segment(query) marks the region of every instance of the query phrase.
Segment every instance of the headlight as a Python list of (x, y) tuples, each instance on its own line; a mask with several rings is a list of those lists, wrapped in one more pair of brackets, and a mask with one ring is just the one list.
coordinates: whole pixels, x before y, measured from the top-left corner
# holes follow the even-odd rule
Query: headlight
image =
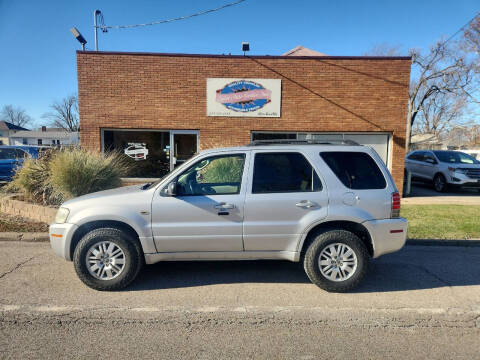
[(467, 170), (462, 168), (460, 168), (448, 167), (449, 171), (463, 174), (466, 174)]
[(69, 209), (61, 207), (58, 209), (54, 222), (60, 224), (65, 223), (68, 217), (69, 213)]

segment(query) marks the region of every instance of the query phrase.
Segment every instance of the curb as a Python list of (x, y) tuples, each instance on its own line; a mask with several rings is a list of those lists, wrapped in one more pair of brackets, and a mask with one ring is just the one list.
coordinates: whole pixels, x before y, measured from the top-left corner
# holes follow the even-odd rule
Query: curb
[(26, 232), (28, 233), (10, 232), (0, 232), (0, 241), (9, 241), (32, 242), (48, 242), (49, 240), (49, 234), (45, 232), (36, 233), (32, 232), (33, 233)]
[(440, 239), (436, 240), (428, 239), (409, 239), (406, 241), (406, 245), (413, 246), (449, 246), (472, 247), (480, 247), (480, 239), (464, 240), (452, 240)]

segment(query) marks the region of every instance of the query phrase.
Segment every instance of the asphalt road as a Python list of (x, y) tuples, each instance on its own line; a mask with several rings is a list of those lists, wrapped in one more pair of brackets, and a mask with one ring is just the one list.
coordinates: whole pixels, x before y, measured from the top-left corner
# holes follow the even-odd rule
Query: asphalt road
[(147, 267), (136, 282), (125, 291), (107, 293), (94, 291), (84, 286), (76, 277), (72, 264), (54, 256), (46, 243), (26, 243), (0, 242), (0, 358), (96, 358), (101, 357), (118, 358), (137, 357), (210, 359), (267, 358), (315, 359), (320, 358), (439, 358), (480, 359), (480, 247), (432, 247), (410, 246), (397, 253), (373, 261), (367, 280), (356, 292), (347, 294), (332, 294), (324, 292), (310, 283), (298, 264), (280, 261), (163, 263)]

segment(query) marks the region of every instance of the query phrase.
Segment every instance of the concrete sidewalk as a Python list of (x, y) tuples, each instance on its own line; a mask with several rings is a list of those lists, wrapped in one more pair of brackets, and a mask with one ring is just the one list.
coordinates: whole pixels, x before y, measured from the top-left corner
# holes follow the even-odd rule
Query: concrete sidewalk
[(425, 196), (423, 197), (410, 197), (402, 198), (401, 201), (403, 205), (435, 205), (439, 204), (464, 205), (476, 205), (480, 206), (480, 196)]

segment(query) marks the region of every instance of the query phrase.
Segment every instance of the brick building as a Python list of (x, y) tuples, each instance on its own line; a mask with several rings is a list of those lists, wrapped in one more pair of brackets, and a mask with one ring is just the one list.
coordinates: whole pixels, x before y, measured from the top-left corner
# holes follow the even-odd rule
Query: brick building
[(82, 146), (99, 151), (120, 150), (135, 161), (135, 177), (157, 177), (179, 164), (201, 149), (248, 144), (251, 140), (284, 138), (295, 139), (350, 139), (373, 147), (386, 162), (394, 177), (397, 186), (401, 189), (403, 181), (407, 106), (411, 62), (409, 57), (288, 56), (240, 56), (78, 51), (77, 56), (81, 142)]

